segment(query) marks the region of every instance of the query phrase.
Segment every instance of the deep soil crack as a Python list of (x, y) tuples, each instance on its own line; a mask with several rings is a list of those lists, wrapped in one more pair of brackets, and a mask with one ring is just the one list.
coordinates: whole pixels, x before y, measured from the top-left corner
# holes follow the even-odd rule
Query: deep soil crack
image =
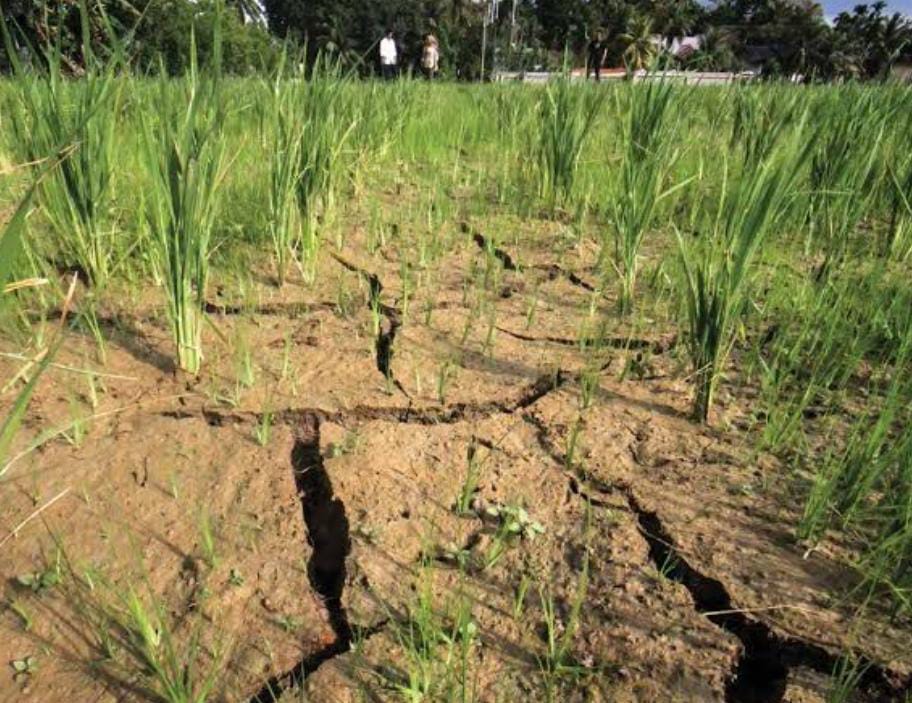
[[(728, 703), (778, 703), (784, 700), (790, 669), (804, 667), (828, 676), (832, 675), (839, 661), (839, 656), (818, 645), (801, 639), (778, 634), (767, 625), (736, 609), (727, 590), (721, 582), (698, 571), (682, 556), (673, 539), (656, 513), (643, 508), (630, 486), (621, 486), (630, 508), (648, 545), (650, 558), (654, 565), (670, 578), (684, 586), (692, 597), (696, 611), (705, 615), (713, 624), (737, 637), (742, 645), (741, 654), (726, 684), (725, 699)], [(912, 682), (861, 657), (858, 663), (864, 672), (860, 680), (860, 687), (871, 692), (880, 701), (902, 700)]]
[(468, 223), (463, 222), (460, 226), (463, 233), (470, 234), (471, 232), (474, 243), (483, 251), (491, 251), (494, 257), (500, 261), (504, 269), (510, 271), (517, 271), (517, 266), (512, 256), (504, 250), (492, 245), (486, 237), (480, 232), (472, 230)]
[[(550, 393), (560, 388), (570, 380), (570, 376), (559, 369), (536, 378), (513, 402), (494, 400), (477, 403), (458, 403), (444, 407), (420, 409), (410, 407), (390, 407), (361, 405), (343, 410), (329, 410), (318, 408), (291, 408), (270, 413), (275, 420), (295, 427), (311, 417), (318, 418), (320, 422), (331, 422), (342, 425), (357, 422), (383, 421), (419, 425), (455, 424), (463, 421), (482, 420), (495, 415), (512, 414), (528, 408)], [(181, 420), (202, 417), (210, 427), (218, 427), (262, 419), (262, 414), (254, 412), (223, 412), (209, 407), (198, 411), (186, 410), (172, 410), (161, 412), (160, 416)]]
[(374, 305), (386, 321), (378, 327), (375, 343), (376, 364), (378, 371), (404, 395), (409, 398), (409, 395), (399, 380), (394, 377), (392, 367), (395, 338), (402, 324), (399, 311), (393, 307), (379, 302), (383, 289), (383, 284), (377, 275), (360, 267), (337, 254), (332, 254), (333, 258), (345, 268), (362, 276), (368, 281), (369, 289), (368, 307), (373, 311)]
[(350, 650), (353, 637), (353, 631), (342, 603), (346, 574), (346, 559), (351, 549), (349, 523), (343, 501), (336, 497), (320, 452), (320, 418), (315, 414), (303, 415), (295, 430), (295, 440), (291, 456), (292, 469), (297, 492), (300, 499), (312, 554), (308, 564), (308, 576), (311, 587), (322, 598), (335, 638), (332, 643), (300, 660), (291, 670), (269, 679), (251, 699), (249, 703), (270, 703), (278, 698), (288, 689), (299, 685), (324, 662)]
[(497, 325), (496, 330), (522, 341), (533, 342), (543, 342), (572, 347), (605, 347), (628, 350), (648, 350), (659, 355), (669, 350), (677, 344), (677, 334), (661, 340), (652, 340), (629, 337), (613, 337), (572, 339), (553, 336), (533, 336), (511, 330)]
[(591, 505), (597, 507), (613, 507), (607, 502), (594, 496), (588, 488), (593, 488), (597, 492), (604, 494), (612, 492), (615, 487), (593, 477), (583, 468), (577, 464), (568, 467), (568, 463), (566, 455), (558, 449), (549, 436), (547, 424), (533, 413), (522, 413), (522, 420), (531, 426), (536, 430), (536, 439), (540, 447), (567, 476), (571, 493), (578, 496)]
[(243, 315), (282, 316), (293, 318), (309, 314), (318, 310), (336, 310), (339, 304), (330, 302), (318, 302), (314, 303), (300, 302), (285, 302), (250, 305), (238, 304), (228, 304), (205, 301), (203, 310), (210, 315), (234, 316)]
[(556, 264), (541, 264), (530, 267), (544, 272), (548, 275), (548, 280), (553, 280), (560, 276), (564, 277), (572, 284), (589, 292), (597, 292), (596, 287), (584, 280), (572, 271), (569, 271)]

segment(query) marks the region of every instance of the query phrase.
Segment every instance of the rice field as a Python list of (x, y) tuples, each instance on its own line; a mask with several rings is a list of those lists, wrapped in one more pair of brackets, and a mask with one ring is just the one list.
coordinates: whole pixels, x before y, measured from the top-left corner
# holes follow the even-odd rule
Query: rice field
[(545, 86), (360, 82), (324, 63), (310, 77), (230, 78), (196, 68), (179, 80), (124, 77), (112, 61), (75, 80), (27, 72), (0, 82), (0, 558), (3, 576), (0, 699), (44, 701), (712, 701), (912, 701), (912, 93), (889, 85), (688, 87), (659, 82), (593, 86), (557, 80)]

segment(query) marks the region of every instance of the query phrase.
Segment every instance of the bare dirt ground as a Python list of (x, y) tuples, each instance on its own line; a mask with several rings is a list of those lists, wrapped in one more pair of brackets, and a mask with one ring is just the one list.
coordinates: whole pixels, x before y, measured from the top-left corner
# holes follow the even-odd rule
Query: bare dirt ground
[[(155, 700), (144, 677), (104, 650), (105, 614), (125, 609), (124, 593), (154, 594), (180, 642), (199, 636), (205, 660), (219, 662), (218, 700), (257, 702), (395, 700), (410, 670), (402, 632), (423, 592), (442, 607), (457, 594), (469, 602), (481, 645), (472, 651), (473, 688), (479, 701), (539, 700), (544, 617), (540, 592), (553, 598), (558, 626), (568, 626), (582, 583), (583, 599), (571, 652), (580, 672), (555, 700), (634, 701), (824, 701), (830, 674), (847, 648), (863, 659), (861, 700), (904, 700), (912, 680), (912, 631), (872, 610), (859, 622), (845, 593), (852, 586), (851, 545), (836, 537), (809, 555), (792, 537), (797, 508), (783, 469), (733, 429), (751, 401), (745, 389), (725, 387), (713, 430), (687, 420), (690, 392), (672, 329), (615, 330), (598, 353), (580, 351), (581, 309), (609, 317), (614, 302), (594, 292), (593, 251), (574, 249), (557, 261), (546, 236), (529, 235), (523, 249), (492, 249), (472, 225), (452, 233), (454, 244), (432, 289), (420, 289), (404, 313), (401, 268), (394, 250), (366, 259), (356, 231), (339, 255), (324, 254), (315, 286), (258, 287), (255, 304), (214, 294), (204, 375), (192, 380), (175, 373), (157, 291), (106, 313), (107, 359), (93, 418), (79, 438), (72, 407), (89, 407), (84, 377), (56, 367), (42, 382), (16, 449), (23, 452), (43, 431), (66, 428), (15, 462), (3, 478), (0, 557), (5, 596), (0, 653), (6, 663), (35, 655), (40, 668), (28, 676), (0, 675), (0, 700), (64, 701)], [(521, 504), (544, 532), (517, 542), (490, 563), (497, 532), (484, 508)], [(462, 287), (468, 271), (493, 256), (497, 264), (494, 315), (466, 324), (472, 308)], [(454, 510), (471, 456), (480, 468), (473, 513), (461, 515)], [(38, 594), (19, 581), (61, 560), (68, 578)], [(93, 354), (91, 339), (72, 338), (58, 364), (84, 368)], [(236, 374), (238, 338), (251, 349), (257, 381), (241, 389)], [(591, 407), (580, 411), (582, 373), (595, 365), (597, 382)], [(266, 446), (256, 440), (266, 413), (273, 418)], [(215, 534), (214, 554), (206, 547), (203, 524)], [(375, 334), (370, 297), (381, 317)]]

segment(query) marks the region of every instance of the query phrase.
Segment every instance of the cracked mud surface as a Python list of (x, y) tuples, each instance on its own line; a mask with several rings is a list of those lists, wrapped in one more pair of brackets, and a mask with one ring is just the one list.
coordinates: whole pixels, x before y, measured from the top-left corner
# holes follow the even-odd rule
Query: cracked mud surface
[[(1, 556), (8, 599), (27, 598), (36, 617), (32, 632), (23, 632), (11, 610), (2, 613), (3, 653), (9, 660), (43, 646), (42, 675), (28, 682), (24, 700), (145, 700), (131, 682), (98, 676), (96, 646), (61, 589), (35, 598), (19, 593), (14, 577), (39, 568), (53, 552), (56, 534), (74, 564), (103, 567), (112, 583), (141, 583), (144, 570), (182, 637), (204, 622), (206, 651), (227, 650), (220, 695), (237, 702), (399, 700), (394, 687), (409, 675), (401, 632), (423, 587), (442, 605), (458, 591), (470, 601), (481, 644), (473, 662), (478, 700), (535, 700), (543, 646), (540, 588), (547, 587), (565, 623), (586, 562), (589, 576), (572, 655), (591, 675), (561, 692), (561, 700), (823, 701), (833, 664), (850, 645), (868, 664), (859, 700), (902, 700), (912, 669), (908, 625), (874, 617), (862, 632), (850, 631), (851, 607), (832, 596), (853, 583), (840, 542), (806, 556), (790, 537), (795, 506), (775, 489), (780, 468), (767, 457), (755, 458), (739, 436), (695, 427), (686, 418), (689, 389), (676, 358), (674, 330), (601, 330), (599, 352), (583, 352), (596, 330), (582, 329), (577, 310), (591, 306), (608, 318), (614, 303), (597, 291), (589, 251), (556, 264), (547, 241), (533, 241), (520, 253), (469, 225), (459, 232), (433, 289), (416, 291), (406, 312), (396, 256), (366, 258), (357, 243), (320, 263), (323, 274), (314, 289), (263, 290), (263, 300), (242, 303), (223, 296), (208, 309), (225, 339), (244, 339), (256, 362), (256, 384), (238, 387), (235, 354), (212, 335), (204, 378), (177, 379), (169, 365), (169, 338), (152, 298), (146, 310), (112, 311), (109, 378), (87, 436), (79, 443), (51, 441), (13, 466), (3, 485), (9, 498), (0, 529), (11, 530), (60, 490), (70, 492), (4, 546)], [(453, 511), (472, 455), (481, 469), (473, 501), (479, 506), (521, 504), (545, 530), (533, 541), (521, 540), (486, 568), (457, 569), (454, 550), (474, 564), (491, 552), (496, 532), (481, 510), (465, 516)], [(32, 434), (69, 422), (71, 402), (85, 387), (62, 373), (52, 373), (30, 409), (27, 425)], [(467, 271), (491, 261), (490, 301), (497, 319), (475, 314), (461, 287)], [(201, 505), (216, 529), (218, 561), (206, 567), (199, 526)], [(580, 381), (585, 370), (597, 369), (592, 406), (580, 413)], [(626, 363), (640, 353), (653, 367), (639, 378), (622, 377)], [(22, 682), (0, 678), (0, 700), (22, 696)], [(265, 447), (255, 437), (267, 418), (273, 423)], [(525, 581), (536, 583), (520, 600), (523, 616), (516, 616), (517, 595)], [(530, 326), (527, 306), (533, 294), (537, 313)]]

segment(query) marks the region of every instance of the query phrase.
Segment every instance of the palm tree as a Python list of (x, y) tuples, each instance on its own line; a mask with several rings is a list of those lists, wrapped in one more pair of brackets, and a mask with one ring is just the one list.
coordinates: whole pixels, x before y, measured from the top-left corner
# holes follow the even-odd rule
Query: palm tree
[(674, 39), (686, 36), (691, 32), (700, 19), (701, 7), (692, 0), (655, 0), (651, 14), (656, 24), (655, 28), (662, 36), (665, 43), (671, 43)]
[(226, 7), (233, 8), (242, 24), (249, 20), (256, 22), (260, 21), (263, 17), (263, 10), (260, 4), (257, 0), (226, 0)]
[(644, 15), (636, 14), (629, 21), (627, 31), (620, 35), (620, 39), (626, 46), (624, 53), (625, 62), (629, 71), (634, 71), (642, 69), (651, 64), (657, 53), (657, 47), (653, 37), (652, 19)]

